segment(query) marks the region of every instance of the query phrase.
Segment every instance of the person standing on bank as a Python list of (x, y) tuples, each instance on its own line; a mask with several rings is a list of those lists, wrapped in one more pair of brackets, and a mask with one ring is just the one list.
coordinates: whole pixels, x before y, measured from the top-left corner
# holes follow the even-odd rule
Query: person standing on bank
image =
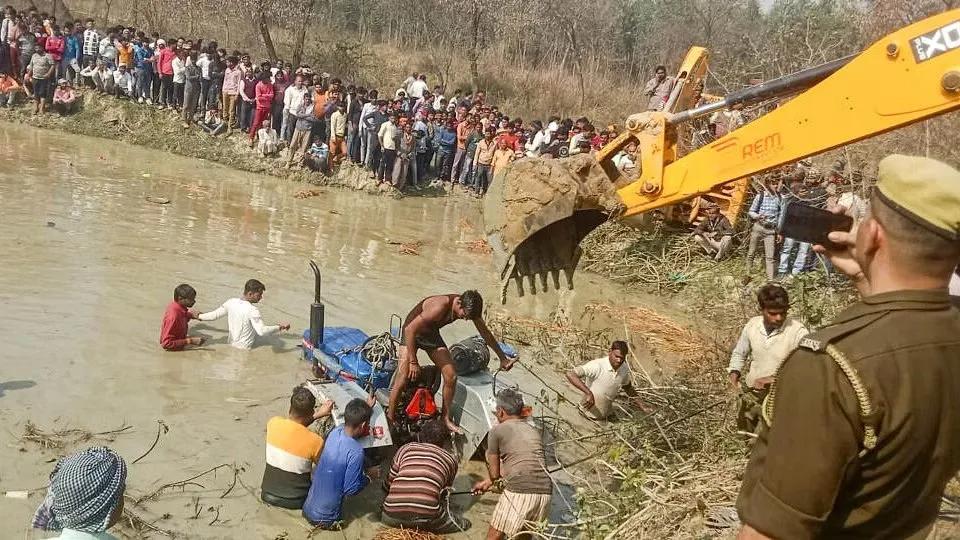
[(767, 278), (771, 281), (775, 279), (775, 271), (777, 232), (779, 227), (783, 202), (780, 193), (781, 186), (779, 182), (768, 176), (764, 180), (749, 209), (748, 216), (753, 222), (749, 240), (747, 256), (747, 272), (750, 273), (753, 269), (753, 262), (759, 245), (762, 241), (764, 254), (764, 266)]
[(862, 299), (839, 315), (831, 324), (801, 340), (800, 348), (783, 363), (763, 410), (766, 427), (761, 429), (744, 476), (737, 507), (743, 527), (738, 538), (925, 538), (933, 527), (946, 484), (960, 468), (960, 410), (955, 403), (960, 390), (960, 311), (950, 306), (948, 291), (950, 276), (960, 260), (960, 171), (929, 158), (892, 155), (882, 160), (869, 211), (854, 233), (832, 232), (829, 239), (845, 247), (834, 251), (816, 245), (815, 250), (827, 255), (838, 269), (852, 278)]
[(56, 64), (50, 54), (38, 47), (30, 61), (29, 68), (32, 77), (33, 87), (33, 94), (35, 105), (34, 114), (41, 114), (45, 113), (47, 105), (52, 97), (53, 91), (52, 85), (55, 81), (53, 80), (56, 69)]
[[(760, 288), (757, 295), (759, 309), (762, 314), (752, 318), (747, 322), (731, 355), (728, 370), (730, 381), (734, 389), (739, 390), (737, 424), (738, 430), (749, 433), (755, 433), (760, 419), (760, 406), (767, 395), (776, 373), (781, 364), (797, 347), (808, 331), (800, 321), (788, 317), (789, 303), (788, 293), (781, 285), (768, 284)], [(748, 358), (750, 362), (749, 370), (742, 378)]]

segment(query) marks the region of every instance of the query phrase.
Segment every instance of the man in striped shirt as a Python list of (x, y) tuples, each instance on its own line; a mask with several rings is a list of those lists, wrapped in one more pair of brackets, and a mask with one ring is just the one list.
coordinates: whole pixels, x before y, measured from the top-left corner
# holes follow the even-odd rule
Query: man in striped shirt
[(94, 19), (87, 19), (85, 23), (86, 28), (83, 33), (82, 56), (82, 64), (84, 67), (96, 60), (99, 50), (100, 35), (94, 27)]
[(290, 509), (298, 509), (302, 508), (311, 484), (311, 475), (314, 464), (318, 461), (324, 442), (320, 436), (308, 428), (313, 422), (330, 414), (334, 403), (328, 400), (320, 408), (316, 410), (316, 398), (310, 390), (302, 386), (294, 389), (290, 402), (290, 407), (287, 417), (274, 417), (267, 423), (266, 444), (266, 463), (262, 483), (261, 498), (267, 504)]
[(381, 520), (387, 526), (442, 534), (460, 532), (468, 529), (471, 525), (465, 519), (452, 516), (448, 513), (447, 490), (452, 486), (459, 465), (452, 454), (443, 448), (449, 437), (449, 432), (441, 419), (435, 419), (423, 425), (420, 432), (420, 442), (407, 443), (396, 454), (389, 473), (384, 482), (388, 493), (383, 504)]

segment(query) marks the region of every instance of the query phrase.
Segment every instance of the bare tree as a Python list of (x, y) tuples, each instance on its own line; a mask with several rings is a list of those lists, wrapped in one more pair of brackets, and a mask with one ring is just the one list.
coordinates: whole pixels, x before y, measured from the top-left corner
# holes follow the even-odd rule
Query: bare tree
[(470, 43), (468, 51), (469, 65), (472, 86), (475, 91), (480, 88), (479, 61), (481, 49), (481, 20), (483, 13), (483, 5), (482, 0), (471, 0), (471, 6)]
[(253, 16), (253, 20), (260, 35), (268, 56), (271, 62), (276, 62), (279, 57), (276, 50), (271, 34), (268, 16), (268, 9), (267, 0), (253, 0), (254, 7)]
[(296, 35), (296, 39), (294, 45), (292, 57), (292, 61), (294, 65), (299, 65), (302, 61), (307, 29), (310, 23), (311, 16), (315, 5), (315, 0), (307, 0), (300, 21), (297, 22), (299, 26)]

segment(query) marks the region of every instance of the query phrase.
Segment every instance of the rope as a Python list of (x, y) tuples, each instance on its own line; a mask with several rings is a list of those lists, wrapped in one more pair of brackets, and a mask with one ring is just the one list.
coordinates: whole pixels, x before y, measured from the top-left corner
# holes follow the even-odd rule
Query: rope
[[(367, 389), (373, 389), (373, 376), (379, 371), (389, 371), (395, 368), (397, 356), (396, 345), (395, 341), (389, 332), (370, 337), (360, 345), (350, 348), (345, 348), (341, 350), (341, 354), (350, 353), (360, 353), (361, 357), (371, 364), (371, 370), (367, 382)], [(391, 361), (395, 366), (390, 366)]]
[[(843, 373), (853, 389), (857, 402), (859, 414), (864, 425), (864, 433), (861, 450), (858, 457), (863, 458), (868, 452), (876, 447), (878, 438), (875, 427), (867, 419), (875, 413), (870, 400), (869, 395), (863, 382), (855, 368), (850, 363), (846, 356), (835, 345), (829, 344), (825, 351)], [(761, 414), (768, 427), (772, 425), (777, 385), (776, 379), (761, 407)], [(776, 377), (779, 378), (779, 371)]]

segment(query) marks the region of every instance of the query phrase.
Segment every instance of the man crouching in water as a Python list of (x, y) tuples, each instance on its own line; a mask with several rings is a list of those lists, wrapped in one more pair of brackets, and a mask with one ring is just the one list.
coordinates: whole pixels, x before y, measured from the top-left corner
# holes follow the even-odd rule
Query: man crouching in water
[(449, 418), (456, 388), (457, 375), (451, 355), (439, 331), (443, 327), (459, 319), (473, 321), (481, 337), (500, 359), (500, 368), (505, 371), (511, 369), (516, 359), (507, 358), (482, 318), (483, 302), (481, 295), (476, 290), (469, 290), (461, 294), (448, 294), (427, 297), (418, 303), (409, 313), (403, 323), (397, 375), (391, 390), (387, 417), (393, 422), (399, 397), (408, 380), (417, 380), (420, 368), (417, 359), (417, 351), (421, 349), (426, 351), (443, 376), (443, 400), (442, 411), (444, 420), (450, 432), (461, 433), (460, 428)]

